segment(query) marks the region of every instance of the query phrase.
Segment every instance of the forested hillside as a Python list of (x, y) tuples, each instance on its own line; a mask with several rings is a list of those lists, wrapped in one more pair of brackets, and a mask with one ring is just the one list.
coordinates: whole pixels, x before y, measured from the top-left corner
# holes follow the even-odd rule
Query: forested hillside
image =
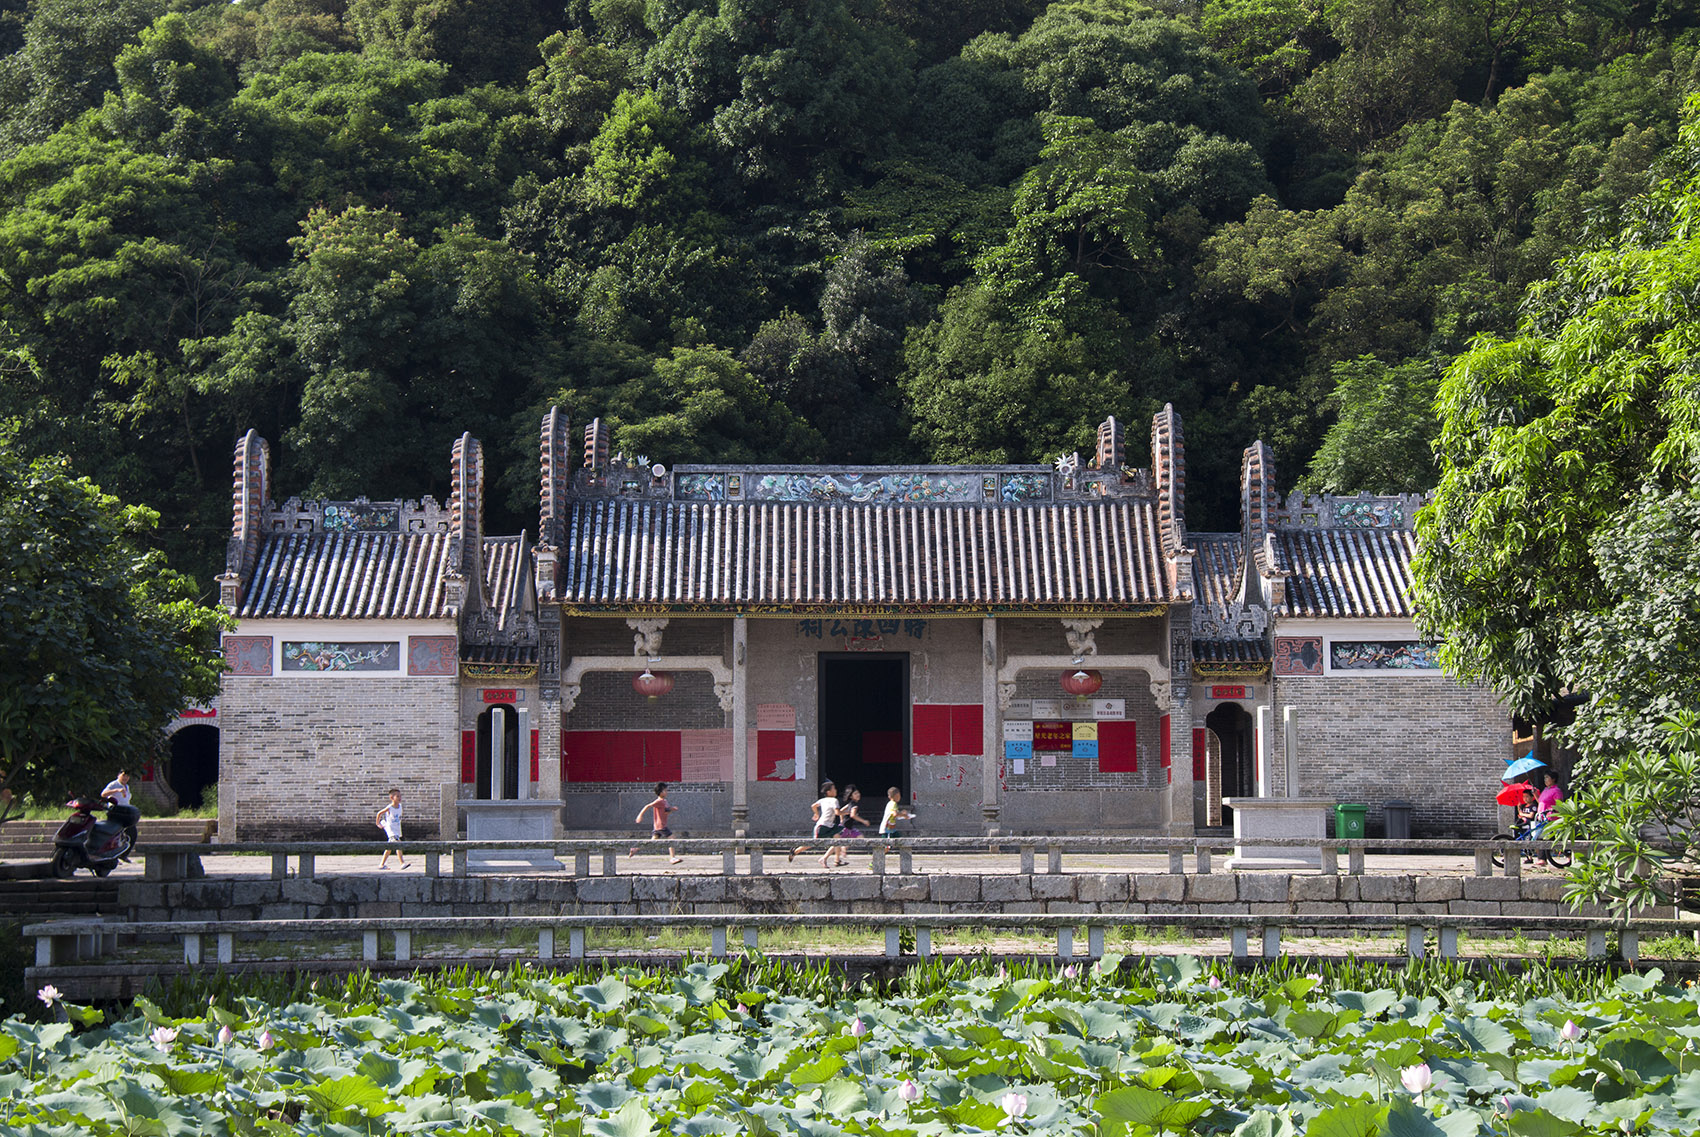
[(1526, 289), (1567, 252), (1613, 235), (1673, 155), (1684, 98), (1700, 84), (1700, 5), (1661, 0), (1084, 0), (1050, 5), (1024, 0), (0, 0), (0, 409), (31, 453), (61, 453), (113, 494), (160, 509), (166, 552), (210, 587), (228, 526), (230, 444), (251, 425), (273, 441), (277, 485), (287, 492), (445, 495), (451, 439), (468, 429), (483, 440), (502, 496), (491, 504), (493, 531), (535, 528), (536, 425), (550, 402), (616, 423), (618, 447), (662, 461), (1039, 461), (1081, 447), (1103, 416), (1121, 415), (1134, 435), (1165, 401), (1185, 418), (1193, 526), (1235, 526), (1239, 451), (1259, 436), (1274, 444), (1284, 485), (1401, 491), (1432, 485), (1433, 396), (1441, 369), (1480, 332), (1511, 333)]

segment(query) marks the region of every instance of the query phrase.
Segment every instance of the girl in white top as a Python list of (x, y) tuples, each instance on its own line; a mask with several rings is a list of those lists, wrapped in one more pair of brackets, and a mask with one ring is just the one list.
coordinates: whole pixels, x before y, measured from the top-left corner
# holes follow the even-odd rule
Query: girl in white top
[(799, 846), (790, 852), (788, 860), (794, 861), (799, 853), (811, 849), (815, 841), (836, 835), (839, 829), (840, 804), (836, 794), (836, 786), (830, 781), (824, 781), (820, 787), (820, 797), (811, 806), (813, 825), (813, 839), (808, 843)]

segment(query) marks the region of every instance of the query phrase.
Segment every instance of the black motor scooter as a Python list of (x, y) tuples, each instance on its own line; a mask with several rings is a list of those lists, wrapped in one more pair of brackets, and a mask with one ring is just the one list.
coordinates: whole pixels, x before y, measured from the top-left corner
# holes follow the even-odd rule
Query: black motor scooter
[[(66, 804), (73, 812), (55, 835), (54, 875), (61, 879), (70, 878), (78, 868), (87, 867), (99, 877), (108, 876), (133, 845), (130, 830), (141, 817), (138, 809), (109, 800), (79, 795)], [(107, 817), (97, 821), (93, 816), (95, 811), (104, 809)]]

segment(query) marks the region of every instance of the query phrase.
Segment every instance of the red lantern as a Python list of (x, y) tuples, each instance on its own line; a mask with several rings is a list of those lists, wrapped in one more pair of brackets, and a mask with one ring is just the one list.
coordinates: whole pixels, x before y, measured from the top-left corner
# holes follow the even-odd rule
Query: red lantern
[(1102, 685), (1102, 676), (1098, 671), (1078, 670), (1063, 672), (1060, 680), (1062, 688), (1070, 694), (1076, 696), (1088, 696), (1098, 691)]
[(672, 690), (675, 679), (667, 672), (653, 672), (647, 668), (634, 678), (632, 682), (634, 690), (653, 701)]

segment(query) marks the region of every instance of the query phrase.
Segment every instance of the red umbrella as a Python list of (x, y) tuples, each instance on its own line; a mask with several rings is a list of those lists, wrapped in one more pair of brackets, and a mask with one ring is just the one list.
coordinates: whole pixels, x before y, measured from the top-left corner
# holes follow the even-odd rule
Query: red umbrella
[(1514, 806), (1520, 804), (1523, 799), (1525, 791), (1530, 788), (1527, 783), (1519, 782), (1513, 782), (1505, 786), (1496, 796), (1496, 802), (1501, 805)]

